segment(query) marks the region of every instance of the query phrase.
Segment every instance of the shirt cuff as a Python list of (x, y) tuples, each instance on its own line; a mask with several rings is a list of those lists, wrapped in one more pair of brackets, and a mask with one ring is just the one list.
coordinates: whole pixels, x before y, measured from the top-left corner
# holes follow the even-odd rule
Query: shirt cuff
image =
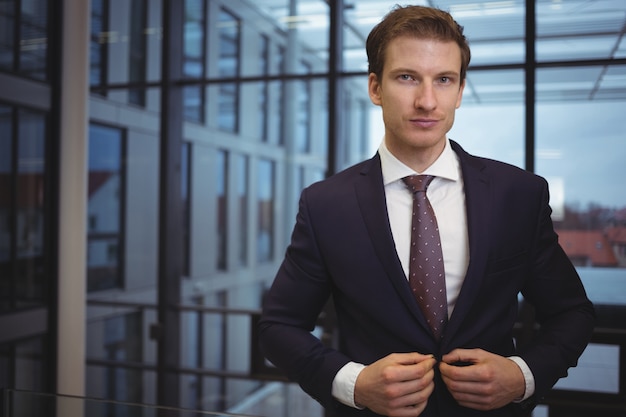
[(332, 394), (334, 398), (343, 404), (353, 408), (362, 409), (364, 408), (357, 406), (354, 400), (354, 391), (357, 377), (366, 366), (355, 362), (349, 362), (341, 368), (337, 373), (332, 383)]
[(507, 358), (516, 363), (521, 370), (523, 374), (525, 382), (525, 392), (523, 396), (512, 402), (519, 403), (529, 398), (534, 394), (535, 388), (535, 382), (534, 377), (530, 369), (526, 363), (521, 357), (516, 356), (512, 356)]

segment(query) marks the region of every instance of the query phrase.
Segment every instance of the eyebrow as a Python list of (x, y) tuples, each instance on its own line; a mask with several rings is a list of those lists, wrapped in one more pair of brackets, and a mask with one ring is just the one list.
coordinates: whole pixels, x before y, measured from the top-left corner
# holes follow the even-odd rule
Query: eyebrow
[[(419, 72), (409, 68), (399, 67), (398, 68), (392, 69), (389, 70), (389, 73), (393, 75), (398, 74), (418, 74)], [(450, 77), (460, 77), (460, 71), (449, 70), (445, 70), (435, 74), (439, 77), (445, 76)]]

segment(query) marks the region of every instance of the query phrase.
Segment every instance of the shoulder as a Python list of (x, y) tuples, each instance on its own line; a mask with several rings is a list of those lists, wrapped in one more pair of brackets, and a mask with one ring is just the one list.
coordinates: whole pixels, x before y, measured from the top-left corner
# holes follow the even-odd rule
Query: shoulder
[(375, 181), (379, 180), (382, 184), (382, 175), (380, 167), (380, 159), (377, 153), (372, 158), (356, 164), (311, 185), (305, 188), (304, 192), (310, 195), (324, 194), (325, 195), (333, 194), (341, 195), (348, 192), (361, 182), (371, 180)]
[(480, 176), (495, 184), (501, 183), (515, 185), (523, 184), (540, 188), (547, 187), (547, 182), (543, 177), (514, 165), (493, 159), (480, 156), (473, 155), (465, 151), (458, 143), (451, 141), (452, 147), (459, 157), (462, 169), (465, 177), (476, 175)]

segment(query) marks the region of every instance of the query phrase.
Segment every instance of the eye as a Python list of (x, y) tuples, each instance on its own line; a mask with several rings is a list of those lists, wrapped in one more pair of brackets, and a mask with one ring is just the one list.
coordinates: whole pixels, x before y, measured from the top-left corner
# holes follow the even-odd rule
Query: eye
[(411, 75), (407, 74), (400, 74), (399, 77), (400, 80), (407, 81), (413, 80), (413, 77)]

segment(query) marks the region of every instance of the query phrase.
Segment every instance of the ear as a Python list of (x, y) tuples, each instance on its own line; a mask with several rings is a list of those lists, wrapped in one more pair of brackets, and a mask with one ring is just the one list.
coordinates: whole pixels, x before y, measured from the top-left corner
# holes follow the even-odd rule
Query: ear
[(382, 102), (380, 92), (381, 86), (377, 76), (375, 73), (370, 73), (368, 77), (368, 91), (371, 102), (376, 105), (380, 106)]
[(456, 109), (457, 109), (461, 106), (462, 98), (464, 90), (465, 84), (466, 84), (466, 80), (463, 80), (463, 81), (460, 86), (457, 99), (456, 105)]

